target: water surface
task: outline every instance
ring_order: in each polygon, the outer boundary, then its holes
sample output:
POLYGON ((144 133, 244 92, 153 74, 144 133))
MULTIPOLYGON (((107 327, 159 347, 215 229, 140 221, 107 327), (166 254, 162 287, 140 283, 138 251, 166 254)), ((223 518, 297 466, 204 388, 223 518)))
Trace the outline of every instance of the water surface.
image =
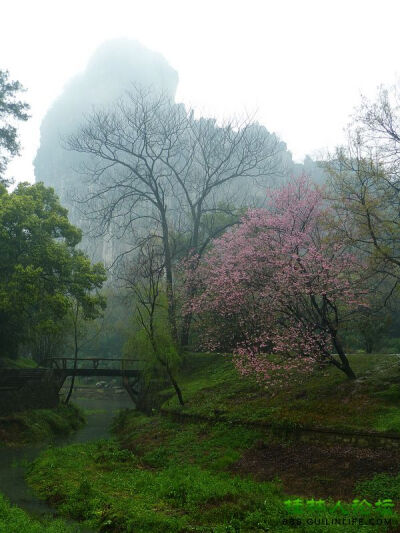
POLYGON ((27 464, 36 458, 40 452, 46 449, 49 445, 62 446, 74 443, 81 443, 110 437, 110 427, 113 419, 120 409, 133 408, 133 403, 126 392, 115 394, 107 390, 102 394, 97 390, 92 391, 91 397, 82 398, 82 394, 79 390, 73 393, 71 400, 85 411, 88 424, 70 436, 58 438, 51 444, 34 444, 16 448, 0 448, 0 491, 12 502, 35 516, 51 515, 56 516, 56 510, 46 503, 38 498, 28 486, 25 481, 25 475, 27 464))

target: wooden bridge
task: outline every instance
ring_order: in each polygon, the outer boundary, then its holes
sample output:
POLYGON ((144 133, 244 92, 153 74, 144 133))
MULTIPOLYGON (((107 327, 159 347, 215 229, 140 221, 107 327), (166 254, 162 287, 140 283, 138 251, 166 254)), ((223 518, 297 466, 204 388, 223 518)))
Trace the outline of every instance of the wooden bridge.
POLYGON ((59 392, 68 376, 89 376, 121 377, 123 386, 127 391, 133 401, 136 403, 140 390, 140 384, 142 373, 140 369, 131 367, 140 366, 140 360, 136 359, 106 358, 81 358, 75 359, 71 357, 53 357, 45 360, 43 365, 46 368, 12 369, 0 369, 0 399, 5 398, 4 393, 22 393, 26 389, 31 390, 50 385, 50 388, 59 392), (112 364, 113 368, 109 366, 112 364))
POLYGON ((110 376, 133 377, 140 377, 141 371, 138 369, 130 369, 125 368, 132 363, 139 363, 140 360, 136 359, 106 358, 78 358, 78 359, 62 357, 56 358, 49 358, 45 360, 44 365, 48 368, 52 369, 55 374, 61 377, 64 376, 64 379, 69 376, 110 376), (106 365, 110 362, 116 362, 120 363, 120 368, 111 368, 106 365))
POLYGON ((56 357, 52 358, 47 358, 44 364, 51 369, 59 385, 60 390, 66 378, 70 376, 83 376, 122 377, 122 382, 133 402, 137 401, 139 393, 140 380, 142 373, 140 369, 127 368, 127 366, 136 366, 140 361, 139 359, 123 358, 87 358, 56 357), (115 363, 119 363, 120 368, 109 368, 110 362, 115 363))

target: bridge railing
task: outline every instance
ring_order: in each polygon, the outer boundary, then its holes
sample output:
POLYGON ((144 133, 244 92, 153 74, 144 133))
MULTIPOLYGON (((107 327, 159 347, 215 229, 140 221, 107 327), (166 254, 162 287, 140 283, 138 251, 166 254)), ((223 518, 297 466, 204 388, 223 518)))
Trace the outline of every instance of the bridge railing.
POLYGON ((119 362, 122 369, 124 369, 126 363, 137 362, 141 361, 139 359, 123 358, 80 358, 76 359, 72 357, 54 357, 52 358, 47 358, 44 363, 44 366, 49 367, 53 369, 64 370, 71 369, 76 361, 77 364, 81 364, 83 362, 88 362, 89 365, 92 364, 91 368, 95 369, 99 368, 100 363, 105 362, 119 362))

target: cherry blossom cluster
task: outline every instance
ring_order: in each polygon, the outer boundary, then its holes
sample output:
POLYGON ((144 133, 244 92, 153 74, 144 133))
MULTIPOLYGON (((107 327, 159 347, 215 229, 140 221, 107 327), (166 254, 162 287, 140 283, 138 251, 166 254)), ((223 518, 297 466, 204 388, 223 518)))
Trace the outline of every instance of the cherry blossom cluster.
POLYGON ((295 371, 308 372, 331 357, 333 339, 337 337, 342 315, 348 316, 364 304, 365 296, 360 284, 365 266, 339 242, 335 241, 326 222, 329 218, 329 208, 324 201, 323 192, 303 175, 271 193, 266 208, 249 210, 239 224, 214 242, 212 247, 203 259, 193 258, 187 268, 187 279, 192 284, 194 296, 186 304, 186 311, 195 313, 205 326, 204 346, 217 350, 223 327, 235 326, 235 363, 241 374, 254 374, 263 381, 295 371))

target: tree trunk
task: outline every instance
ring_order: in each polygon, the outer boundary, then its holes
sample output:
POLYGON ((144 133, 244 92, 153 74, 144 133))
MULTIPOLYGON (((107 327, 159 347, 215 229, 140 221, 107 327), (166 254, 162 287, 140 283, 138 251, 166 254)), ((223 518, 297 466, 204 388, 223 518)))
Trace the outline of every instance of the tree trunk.
POLYGON ((369 340, 366 340, 365 343, 366 353, 371 354, 373 351, 373 342, 369 340))
POLYGON ((184 406, 184 403, 182 393, 177 383, 170 370, 168 365, 167 364, 166 368, 168 375, 173 386, 177 395, 179 402, 181 406, 184 406))
POLYGON ((164 258, 165 262, 166 284, 166 290, 168 309, 168 318, 171 330, 171 335, 174 342, 178 345, 178 336, 176 323, 175 306, 173 286, 172 264, 170 247, 169 242, 169 236, 167 223, 165 219, 164 219, 162 224, 163 238, 164 258))
POLYGON ((341 365, 337 367, 339 368, 346 374, 348 378, 352 380, 356 379, 356 376, 350 366, 349 362, 342 346, 340 342, 336 336, 334 336, 333 339, 333 343, 338 353, 339 357, 341 361, 341 365))
MULTIPOLYGON (((73 368, 75 372, 77 366, 78 350, 79 352, 78 341, 78 330, 77 332, 78 325, 77 323, 79 310, 77 305, 74 323, 74 363, 73 368)), ((68 394, 64 403, 68 404, 74 388, 75 376, 74 374, 71 378, 71 381, 69 390, 68 394)))
POLYGON ((192 318, 192 313, 188 313, 183 319, 181 334, 180 342, 182 347, 187 347, 189 343, 189 336, 192 318))
MULTIPOLYGON (((198 254, 199 240, 200 218, 200 214, 201 204, 199 204, 197 213, 192 212, 193 220, 193 231, 191 243, 192 249, 189 253, 193 256, 193 254, 198 254)), ((180 337, 181 346, 186 347, 189 343, 189 338, 190 330, 193 314, 189 311, 183 318, 181 333, 181 339, 180 337)), ((191 282, 187 289, 186 293, 186 297, 189 302, 193 298, 194 292, 191 282)), ((193 269, 193 264, 191 264, 191 269, 193 269)))
MULTIPOLYGON (((74 374, 71 378, 71 381, 69 391, 64 403, 67 404, 68 404, 74 388, 75 376, 74 374)), ((77 367, 77 351, 75 354, 74 365, 73 367, 75 371, 77 367)))
POLYGON ((170 369, 168 361, 163 359, 159 354, 158 356, 158 351, 156 343, 153 334, 152 319, 151 317, 150 336, 150 340, 155 355, 160 363, 165 369, 172 384, 178 397, 179 402, 182 407, 184 404, 182 393, 170 369))

